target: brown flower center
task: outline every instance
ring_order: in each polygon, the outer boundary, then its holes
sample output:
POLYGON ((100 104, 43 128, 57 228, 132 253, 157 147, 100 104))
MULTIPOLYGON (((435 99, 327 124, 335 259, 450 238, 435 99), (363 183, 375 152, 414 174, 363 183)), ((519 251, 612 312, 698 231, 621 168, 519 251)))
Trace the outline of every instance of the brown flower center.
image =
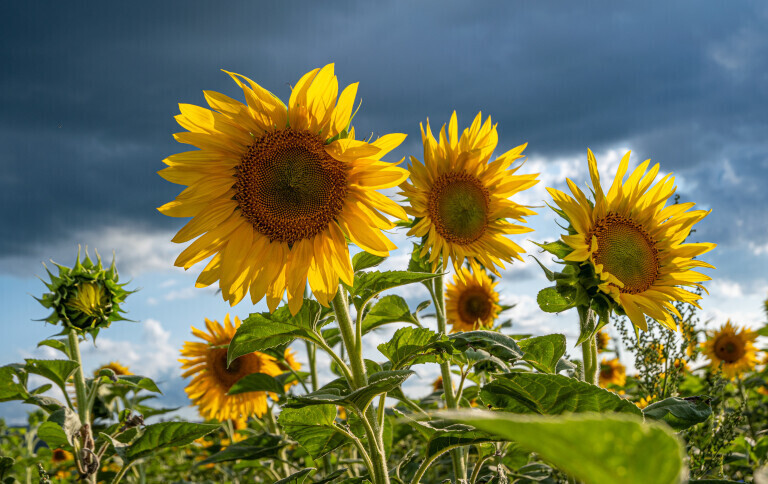
POLYGON ((488 225, 488 220, 490 197, 488 189, 474 176, 466 172, 450 172, 442 175, 435 181, 428 196, 428 213, 435 226, 436 231, 448 242, 460 245, 468 245, 482 237, 488 225))
POLYGON ((235 196, 243 215, 257 231, 273 241, 285 242, 291 245, 301 240, 311 238, 323 231, 341 213, 347 193, 347 168, 344 163, 335 159, 326 153, 323 141, 317 136, 305 131, 296 131, 291 128, 266 134, 255 140, 245 153, 236 171, 235 196))
POLYGON ((491 319, 494 302, 486 291, 480 287, 473 287, 464 290, 459 297, 458 308, 459 316, 461 320, 468 324, 473 325, 479 322, 481 325, 491 319))
POLYGON ((259 372, 261 365, 261 361, 257 355, 253 354, 244 355, 236 359, 227 367, 227 348, 213 348, 208 351, 207 360, 207 367, 212 373, 217 384, 227 392, 233 384, 245 376, 252 373, 259 372))
POLYGON ((605 217, 598 221, 592 231, 588 235, 586 242, 591 245, 592 236, 597 237, 597 250, 593 254, 595 264, 602 264, 604 270, 613 275, 623 283, 624 287, 619 290, 624 293, 637 294, 646 291, 654 282, 657 278, 659 273, 659 257, 655 242, 641 226, 629 218, 613 213, 608 213, 605 217))
POLYGON ((734 363, 741 359, 745 355, 746 351, 744 342, 739 338, 734 335, 722 335, 717 338, 714 344, 714 353, 719 359, 728 363, 734 363))

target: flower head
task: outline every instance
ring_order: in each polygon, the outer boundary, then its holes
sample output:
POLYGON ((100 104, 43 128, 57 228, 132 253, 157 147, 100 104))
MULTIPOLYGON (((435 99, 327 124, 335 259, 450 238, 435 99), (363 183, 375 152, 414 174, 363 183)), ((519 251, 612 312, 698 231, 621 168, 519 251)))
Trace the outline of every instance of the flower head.
POLYGON ((682 319, 673 302, 680 301, 696 305, 701 296, 683 288, 702 287, 701 282, 711 279, 695 270, 702 267, 715 268, 706 262, 694 258, 714 249, 715 243, 684 243, 694 225, 708 215, 710 211, 691 209, 695 203, 682 203, 666 206, 667 201, 675 191, 674 178, 668 174, 654 184, 659 171, 658 163, 648 170, 650 159, 638 166, 624 182, 629 164, 629 152, 622 158, 618 171, 608 192, 603 191, 594 155, 588 149, 588 162, 594 202, 588 200, 585 194, 570 180, 566 180, 574 197, 553 188, 547 188, 559 208, 556 212, 570 223, 569 234, 561 237, 568 250, 562 256, 563 260, 578 267, 578 279, 582 285, 589 281, 589 291, 597 291, 600 297, 592 296, 608 307, 627 315, 636 327, 647 330, 646 315, 671 329, 676 330, 675 318, 682 319))
POLYGON ((446 310, 447 322, 452 325, 451 332, 468 331, 491 328, 501 309, 498 303, 499 295, 494 288, 499 283, 492 281, 485 271, 475 265, 472 271, 464 267, 459 268, 452 284, 446 284, 446 310))
POLYGON ((722 365, 722 371, 727 378, 733 379, 742 372, 753 369, 757 362, 757 350, 754 345, 757 334, 746 329, 736 328, 728 321, 720 329, 710 334, 706 341, 702 344, 703 352, 710 360, 710 365, 714 370, 722 365))
POLYGON ((50 282, 44 282, 50 292, 43 295, 38 301, 45 307, 54 311, 44 320, 52 324, 60 322, 67 328, 73 328, 79 332, 89 332, 95 337, 99 330, 110 326, 113 321, 126 320, 122 317, 120 305, 132 291, 126 291, 123 284, 118 284, 119 279, 114 260, 109 268, 105 269, 98 254, 96 264, 90 259, 86 248, 85 257, 81 260, 79 249, 75 264, 72 269, 55 263, 59 271, 57 276, 46 269, 50 278, 50 282))
POLYGON ((406 212, 416 219, 408 234, 424 238, 420 256, 425 257, 430 250, 429 260, 434 268, 439 264, 441 254, 447 265, 448 258, 452 259, 455 267, 460 267, 465 259, 476 260, 498 275, 497 266, 504 267, 503 262, 511 262, 513 258, 521 259, 520 255, 524 250, 505 236, 529 232, 533 229, 512 223, 507 219, 525 222, 524 217, 535 214, 532 210, 508 199, 513 195, 538 183, 537 174, 514 175, 521 165, 510 169, 513 162, 522 157, 525 143, 490 161, 498 140, 496 125, 492 125, 489 116, 483 124, 481 112, 476 116, 471 126, 464 130, 459 139, 456 112, 450 119, 447 135, 443 125, 438 142, 431 131, 429 123, 421 128, 424 151, 423 162, 411 156, 410 181, 399 185, 409 202, 406 212))
POLYGON ((601 330, 597 332, 596 336, 597 348, 598 352, 603 352, 607 349, 609 340, 610 342, 610 337, 606 331, 601 330))
POLYGON ((172 240, 180 244, 195 239, 178 257, 174 264, 186 269, 212 256, 196 282, 200 288, 218 281, 224 299, 234 306, 249 293, 254 304, 265 297, 271 312, 277 307, 287 289, 289 311, 295 315, 301 307, 307 281, 318 301, 326 307, 337 291, 340 280, 351 286, 353 273, 346 239, 368 252, 385 257, 396 246, 381 232, 395 226, 384 214, 399 218, 407 218, 401 206, 376 191, 396 186, 406 178, 409 172, 380 159, 404 141, 404 134, 387 134, 372 142, 356 140, 350 124, 358 83, 346 87, 338 97, 338 85, 333 63, 306 73, 294 86, 287 106, 271 93, 244 76, 227 72, 245 94, 246 104, 209 90, 204 93, 211 110, 183 103, 176 121, 188 131, 174 135, 177 141, 197 146, 199 150, 173 155, 163 161, 169 166, 158 173, 168 181, 188 186, 176 199, 158 210, 172 217, 194 217, 172 240))
POLYGON ((626 368, 617 358, 610 360, 603 358, 600 368, 599 377, 599 385, 602 387, 606 387, 610 385, 615 385, 620 387, 625 385, 626 381, 626 368))
MULTIPOLYGON (((205 320, 207 332, 192 327, 192 333, 203 341, 185 342, 181 355, 185 357, 179 360, 185 370, 183 377, 194 376, 185 390, 189 397, 198 408, 201 415, 207 419, 216 419, 220 421, 244 419, 252 415, 259 417, 267 411, 267 392, 250 392, 228 396, 229 389, 239 380, 245 376, 254 373, 264 373, 275 377, 284 372, 277 360, 272 356, 259 352, 255 352, 241 356, 227 365, 227 348, 241 322, 236 316, 233 323, 228 314, 221 325, 217 321, 205 320)), ((290 350, 286 349, 284 359, 289 362, 294 370, 300 369, 300 365, 294 360, 290 350)))
POLYGON ((129 368, 123 365, 116 361, 112 361, 98 368, 94 372, 94 377, 98 376, 98 375, 101 370, 108 369, 114 372, 115 375, 133 375, 129 368))

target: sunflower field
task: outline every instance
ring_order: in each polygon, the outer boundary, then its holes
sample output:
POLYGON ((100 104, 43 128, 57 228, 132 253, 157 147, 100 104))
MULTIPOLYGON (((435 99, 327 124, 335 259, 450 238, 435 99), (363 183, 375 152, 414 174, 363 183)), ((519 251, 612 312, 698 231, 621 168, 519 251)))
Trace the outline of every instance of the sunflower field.
POLYGON ((548 187, 549 199, 534 207, 516 202, 519 194, 539 183, 539 174, 525 170, 525 143, 497 155, 498 126, 480 113, 466 126, 454 115, 443 125, 421 124, 422 152, 397 162, 385 158, 406 139, 397 133, 358 139, 352 123, 359 107, 356 82, 340 90, 333 63, 307 72, 293 86, 287 103, 242 74, 224 71, 242 92, 242 101, 214 91, 203 91, 208 107, 179 104, 177 141, 193 148, 166 158, 159 176, 183 188, 176 198, 157 209, 166 216, 190 219, 172 240, 184 245, 173 265, 200 270, 195 287, 216 286, 233 313, 201 315, 178 354, 178 373, 187 380, 186 394, 200 417, 188 421, 153 402, 163 386, 115 360, 88 374, 80 350, 123 319, 134 288, 119 280, 117 266, 79 251, 72 268, 57 264, 47 272, 39 299, 59 333, 38 343, 59 352, 57 359, 32 359, 0 367, 0 401, 21 401, 33 407, 25 426, 0 425, 0 479, 4 483, 393 483, 539 483, 640 484, 768 482, 768 357, 758 337, 768 337, 768 325, 755 331, 730 320, 719 326, 700 319, 699 311, 713 267, 705 258, 717 245, 696 239, 695 227, 710 213, 676 197, 675 178, 648 160, 638 164, 627 152, 615 173, 599 173, 595 156, 587 149, 588 180, 566 180, 570 193, 548 187), (539 311, 571 319, 578 340, 567 342, 564 334, 525 335, 506 317, 497 286, 509 264, 528 264, 543 272, 551 285, 537 289, 539 311), (411 238, 410 256, 398 270, 378 270, 396 247, 389 234, 402 229, 411 238), (558 240, 538 240, 527 221, 551 209, 558 217, 561 234, 558 240), (401 387, 427 364, 440 370, 426 397, 413 397, 401 387), (365 340, 392 323, 396 328, 375 354, 363 351, 365 340), (402 296, 415 287, 425 288, 430 298, 413 307, 402 296), (536 240, 537 253, 525 254, 522 240, 536 240), (249 313, 247 306, 264 300, 268 311, 249 313), (48 383, 36 387, 29 382, 41 377, 48 383))

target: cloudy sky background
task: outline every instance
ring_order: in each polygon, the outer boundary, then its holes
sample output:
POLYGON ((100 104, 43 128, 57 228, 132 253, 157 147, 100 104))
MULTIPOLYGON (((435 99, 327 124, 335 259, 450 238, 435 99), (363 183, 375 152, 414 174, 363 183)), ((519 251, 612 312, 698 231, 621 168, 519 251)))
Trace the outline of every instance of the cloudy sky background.
MULTIPOLYGON (((173 140, 178 102, 202 104, 204 88, 239 98, 243 95, 221 68, 245 74, 287 101, 292 83, 308 70, 334 61, 341 86, 359 81, 362 106, 355 120, 358 134, 408 133, 408 139, 389 159, 422 154, 418 125, 427 118, 439 126, 456 110, 460 126, 467 126, 479 110, 499 124, 499 154, 527 140, 525 172, 540 172, 542 182, 517 200, 543 207, 548 186, 563 187, 566 175, 582 185, 586 179, 586 147, 595 151, 605 181, 612 178, 621 155, 631 148, 633 166, 649 157, 676 175, 681 199, 712 210, 691 239, 719 244, 706 259, 718 267, 703 303, 705 319, 755 326, 765 322, 760 306, 768 291, 768 35, 768 9, 763 2, 645 2, 641 5, 498 2, 395 1, 386 3, 350 2, 229 2, 215 7, 209 2, 107 3, 16 2, 2 18, 0 93, 0 220, 0 295, 1 315, 0 365, 32 357, 56 357, 34 345, 56 331, 35 320, 48 315, 31 296, 43 293, 41 262, 51 259, 71 266, 79 243, 97 249, 108 259, 114 250, 121 275, 140 291, 127 299, 128 316, 139 323, 118 323, 83 350, 88 370, 115 358, 162 383, 165 405, 186 405, 176 357, 192 326, 231 313, 242 317, 265 308, 245 301, 232 309, 210 290, 192 287, 202 264, 185 273, 172 265, 181 248, 169 242, 184 221, 163 216, 155 210, 182 189, 157 177, 164 157, 188 149, 173 140)), ((576 314, 546 315, 535 307, 535 293, 547 283, 531 261, 509 267, 501 285, 503 302, 517 305, 510 313, 517 332, 574 334, 576 314)), ((536 241, 558 237, 554 215, 545 206, 531 221, 536 241)), ((386 265, 398 269, 407 258, 408 240, 400 231, 392 236, 400 248, 386 265)), ((23 419, 26 407, 0 403, 0 418, 23 419)), ((368 357, 379 358, 374 347, 392 334, 389 329, 366 338, 368 357)), ((438 369, 418 368, 422 381, 435 377, 438 369)), ((415 378, 406 387, 414 396, 424 392, 415 378)), ((417 291, 408 292, 413 302, 428 298, 417 291)))

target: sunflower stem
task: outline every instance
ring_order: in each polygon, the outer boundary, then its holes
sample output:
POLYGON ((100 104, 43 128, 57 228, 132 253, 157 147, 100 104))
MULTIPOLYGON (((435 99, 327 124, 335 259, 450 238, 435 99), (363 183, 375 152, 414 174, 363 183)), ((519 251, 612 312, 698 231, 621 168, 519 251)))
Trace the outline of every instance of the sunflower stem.
MULTIPOLYGON (((76 395, 77 410, 81 425, 85 428, 84 445, 93 441, 90 422, 90 410, 86 384, 82 364, 82 359, 79 344, 79 337, 77 332, 74 328, 70 328, 68 335, 68 341, 70 357, 78 366, 73 377, 76 395)), ((96 477, 95 473, 88 476, 88 481, 95 483, 96 477)), ((84 459, 81 451, 74 457, 79 460, 84 459)), ((83 461, 83 469, 88 468, 83 461)))
MULTIPOLYGON (((597 384, 598 363, 596 335, 592 334, 582 343, 583 367, 582 379, 586 382, 595 385, 597 384)), ((593 310, 586 306, 577 306, 577 310, 579 315, 580 328, 587 328, 591 319, 595 316, 593 310)))
MULTIPOLYGON (((345 288, 340 286, 333 300, 333 307, 342 338, 343 344, 347 351, 352 372, 352 381, 349 382, 352 389, 358 389, 367 385, 367 375, 362 352, 362 342, 357 342, 356 333, 357 333, 349 314, 349 305, 345 288)), ((373 466, 373 478, 375 484, 390 484, 387 465, 387 457, 384 450, 383 439, 379 430, 376 413, 370 405, 367 410, 358 414, 364 426, 370 450, 370 455, 373 466)))
MULTIPOLYGON (((443 276, 441 275, 433 279, 433 287, 432 296, 437 319, 438 331, 441 334, 447 334, 447 326, 445 308, 445 297, 443 280, 443 276)), ((452 385, 450 365, 449 361, 444 361, 440 365, 443 382, 443 389, 447 408, 452 409, 458 408, 458 403, 452 385)), ((458 447, 451 452, 454 480, 457 482, 465 481, 467 473, 466 464, 464 458, 463 448, 458 447)))

